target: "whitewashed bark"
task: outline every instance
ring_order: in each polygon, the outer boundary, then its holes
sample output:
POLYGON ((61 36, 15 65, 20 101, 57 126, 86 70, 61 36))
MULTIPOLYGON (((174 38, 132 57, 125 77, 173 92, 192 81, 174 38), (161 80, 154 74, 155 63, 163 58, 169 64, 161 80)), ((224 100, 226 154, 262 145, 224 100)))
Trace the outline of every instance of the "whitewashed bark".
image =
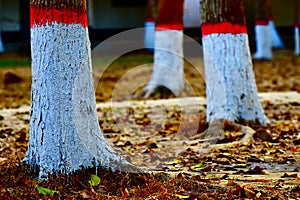
POLYGON ((300 55, 300 50, 299 35, 299 26, 295 26, 294 29, 294 47, 295 55, 300 55))
POLYGON ((200 0, 184 0, 184 4, 183 19, 183 24, 185 28, 193 28, 200 27, 201 23, 200 10, 200 0))
POLYGON ((1 34, 2 30, 1 28, 2 26, 2 14, 1 16, 2 11, 2 7, 1 3, 2 5, 2 0, 0 0, 0 53, 4 52, 4 48, 1 35, 2 33, 1 34))
POLYGON ((284 46, 284 45, 277 31, 273 20, 269 20, 268 25, 270 30, 271 38, 271 43, 273 48, 283 48, 284 46))
POLYGON ((0 28, 0 53, 4 52, 4 48, 1 36, 1 26, 0 28))
POLYGON ((145 21, 145 23, 144 28, 145 26, 144 38, 145 48, 152 50, 151 49, 153 50, 154 46, 155 36, 155 22, 153 21, 145 21))
POLYGON ((272 46, 271 33, 270 29, 268 25, 255 25, 255 30, 256 48, 256 52, 253 56, 254 59, 272 59, 272 46))
POLYGON ((248 38, 247 34, 211 34, 203 37, 204 58, 207 89, 206 93, 207 97, 207 121, 211 122, 217 119, 226 119, 232 121, 242 119, 252 121, 258 120, 261 124, 267 124, 268 120, 264 114, 258 98, 256 85, 252 65, 250 52, 248 44, 248 38))
POLYGON ((92 76, 90 43, 88 37, 87 29, 79 25, 71 25, 57 24, 53 22, 52 26, 37 27, 31 29, 32 65, 32 92, 29 147, 24 161, 31 166, 39 167, 40 171, 40 178, 47 178, 48 173, 57 172, 69 173, 82 168, 101 166, 113 170, 121 170, 121 167, 130 166, 115 152, 114 152, 106 142, 101 132, 97 118, 95 96, 92 76))
MULTIPOLYGON (((154 65, 152 74, 151 79, 147 85, 143 90, 149 91, 148 94, 155 90, 158 86, 163 86, 167 88, 172 91, 175 95, 179 95, 182 90, 184 86, 183 60, 183 30, 159 30, 155 32, 155 38, 154 61, 154 65)), ((147 98, 147 93, 145 97, 147 98)))

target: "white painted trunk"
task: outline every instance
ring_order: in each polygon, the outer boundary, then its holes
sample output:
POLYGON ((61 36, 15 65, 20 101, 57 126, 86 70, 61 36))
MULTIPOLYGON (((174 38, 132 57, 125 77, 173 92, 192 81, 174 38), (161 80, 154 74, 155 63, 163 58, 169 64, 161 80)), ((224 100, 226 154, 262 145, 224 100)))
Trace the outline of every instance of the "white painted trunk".
POLYGON ((211 122, 216 119, 225 119, 233 121, 240 119, 252 121, 257 120, 261 123, 264 124, 268 123, 268 120, 264 114, 258 98, 256 85, 252 65, 248 42, 248 38, 247 34, 211 34, 203 37, 204 58, 207 89, 207 120, 211 122))
POLYGON ((153 21, 145 21, 145 27, 144 38, 145 48, 149 49, 153 49, 154 47, 154 43, 155 39, 154 34, 155 36, 155 22, 153 21))
POLYGON ((295 55, 299 55, 300 54, 300 50, 299 35, 299 27, 297 26, 295 27, 294 28, 294 41, 295 51, 295 55))
POLYGON ((0 53, 4 52, 4 48, 1 35, 1 26, 0 28, 0 53))
POLYGON ((253 56, 254 59, 272 59, 272 46, 271 33, 270 29, 268 25, 255 25, 255 30, 256 48, 256 52, 253 56))
POLYGON ((92 76, 90 44, 87 29, 75 24, 71 25, 59 24, 53 22, 52 26, 37 27, 31 29, 32 65, 32 93, 29 148, 25 160, 31 166, 40 168, 40 178, 46 178, 48 173, 58 172, 69 173, 82 168, 89 167, 101 166, 115 170, 126 164, 119 155, 116 154, 106 142, 100 130, 97 118, 95 96, 92 76))
POLYGON ((155 32, 155 40, 154 61, 154 65, 152 74, 151 79, 147 85, 145 89, 151 91, 155 88, 159 86, 164 86, 172 91, 175 95, 179 95, 182 90, 184 86, 183 61, 183 30, 159 30, 155 32))
POLYGON ((268 25, 270 30, 271 36, 271 43, 273 48, 283 48, 284 46, 284 45, 277 31, 273 20, 269 20, 268 25))
POLYGON ((194 28, 199 27, 199 29, 201 24, 200 9, 200 0, 184 0, 184 6, 183 21, 184 27, 189 28, 194 28))
POLYGON ((1 3, 2 5, 2 0, 0 0, 0 53, 4 52, 4 48, 2 40, 1 33, 2 29, 1 31, 2 23, 2 16, 1 15, 2 11, 2 7, 1 3))

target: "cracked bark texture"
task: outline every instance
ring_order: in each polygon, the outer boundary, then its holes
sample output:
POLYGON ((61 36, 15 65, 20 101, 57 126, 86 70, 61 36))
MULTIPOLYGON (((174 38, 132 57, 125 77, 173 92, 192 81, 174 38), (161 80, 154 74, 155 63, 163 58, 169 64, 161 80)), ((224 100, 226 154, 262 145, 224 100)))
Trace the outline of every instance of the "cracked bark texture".
MULTIPOLYGON (((47 178, 49 174, 56 173, 63 173, 68 174, 80 169, 92 167, 104 167, 113 170, 127 170, 132 169, 132 165, 123 160, 106 142, 101 131, 98 123, 94 90, 92 75, 90 42, 88 36, 87 27, 80 23, 69 23, 65 20, 64 15, 71 15, 64 10, 56 10, 58 9, 54 2, 61 2, 59 9, 62 9, 62 3, 66 1, 31 1, 31 6, 39 5, 37 9, 41 9, 39 14, 44 14, 43 12, 51 13, 51 9, 55 9, 53 13, 58 13, 63 21, 58 22, 49 20, 44 24, 37 20, 40 16, 31 15, 31 22, 36 22, 31 27, 32 69, 32 92, 29 147, 24 161, 34 168, 39 170, 39 178, 47 178), (47 5, 53 5, 48 8, 47 5)), ((71 4, 64 4, 77 16, 86 17, 85 13, 77 15, 79 10, 81 12, 85 10, 85 1, 67 1, 71 4)))

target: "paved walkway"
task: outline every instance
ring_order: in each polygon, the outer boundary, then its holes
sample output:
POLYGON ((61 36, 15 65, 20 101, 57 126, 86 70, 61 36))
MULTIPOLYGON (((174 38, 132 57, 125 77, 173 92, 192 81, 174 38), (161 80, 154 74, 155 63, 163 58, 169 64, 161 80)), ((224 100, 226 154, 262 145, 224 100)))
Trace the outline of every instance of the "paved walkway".
MULTIPOLYGON (((185 108, 192 109, 202 107, 207 103, 204 97, 184 97, 186 98, 171 99, 153 100, 131 101, 131 100, 119 102, 114 102, 98 103, 96 108, 106 108, 113 107, 111 108, 133 107, 142 106, 146 108, 157 107, 162 106, 166 107, 171 106, 179 106, 183 111, 185 108)), ((25 127, 26 129, 29 128, 30 106, 25 105, 18 108, 8 109, 4 109, 0 110, 0 116, 4 117, 0 124, 0 129, 8 127, 13 128, 19 130, 25 127)), ((274 92, 270 93, 259 93, 259 96, 262 102, 266 101, 277 104, 291 102, 300 102, 300 93, 294 92, 274 92)))

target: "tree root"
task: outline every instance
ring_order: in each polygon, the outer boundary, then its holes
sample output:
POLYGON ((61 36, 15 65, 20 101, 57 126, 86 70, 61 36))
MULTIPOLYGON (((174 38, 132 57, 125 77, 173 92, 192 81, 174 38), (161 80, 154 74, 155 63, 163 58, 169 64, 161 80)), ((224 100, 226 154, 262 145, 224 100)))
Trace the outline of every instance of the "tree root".
POLYGON ((147 86, 142 89, 142 91, 138 92, 139 93, 133 95, 133 98, 138 99, 146 99, 152 97, 150 96, 155 96, 157 94, 162 98, 169 97, 173 95, 172 91, 166 87, 161 85, 157 85, 153 86, 147 86))
POLYGON ((216 149, 224 148, 234 146, 236 145, 247 144, 252 141, 253 141, 253 136, 255 132, 255 130, 254 130, 248 126, 245 126, 237 123, 226 121, 228 120, 218 119, 220 120, 215 120, 211 122, 208 128, 208 129, 192 138, 195 143, 195 140, 200 143, 203 143, 203 147, 205 148, 216 149), (229 124, 230 124, 230 128, 236 131, 240 132, 244 134, 243 138, 238 141, 228 142, 230 143, 219 144, 215 144, 220 140, 221 140, 225 138, 225 133, 224 128, 229 124))

